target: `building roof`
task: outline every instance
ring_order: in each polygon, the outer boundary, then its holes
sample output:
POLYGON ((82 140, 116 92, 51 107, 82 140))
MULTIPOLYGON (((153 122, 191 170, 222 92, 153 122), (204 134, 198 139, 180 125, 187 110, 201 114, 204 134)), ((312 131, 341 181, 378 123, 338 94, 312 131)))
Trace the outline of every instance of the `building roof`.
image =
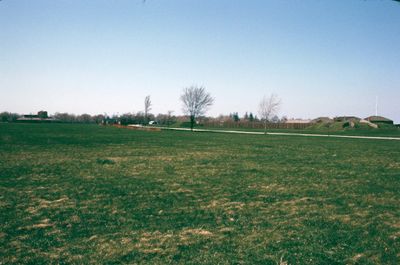
POLYGON ((39 116, 35 114, 25 114, 24 113, 23 118, 30 119, 35 118, 39 118, 39 116))
POLYGON ((365 120, 379 122, 393 122, 393 121, 387 118, 380 116, 372 116, 365 118, 365 120))

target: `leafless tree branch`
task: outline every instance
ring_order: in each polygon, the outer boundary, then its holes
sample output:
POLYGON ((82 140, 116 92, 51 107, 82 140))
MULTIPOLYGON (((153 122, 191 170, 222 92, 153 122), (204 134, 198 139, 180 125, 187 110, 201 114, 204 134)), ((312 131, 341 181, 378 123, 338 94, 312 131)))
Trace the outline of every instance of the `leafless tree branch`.
POLYGON ((267 124, 272 118, 279 110, 281 106, 282 102, 278 97, 276 94, 271 94, 269 97, 265 96, 263 98, 259 104, 259 109, 258 111, 260 118, 264 123, 264 131, 266 134, 266 128, 267 124))
POLYGON ((145 102, 144 100, 145 107, 144 111, 145 117, 145 122, 148 123, 148 115, 151 109, 151 105, 152 105, 149 94, 148 96, 145 97, 145 102))

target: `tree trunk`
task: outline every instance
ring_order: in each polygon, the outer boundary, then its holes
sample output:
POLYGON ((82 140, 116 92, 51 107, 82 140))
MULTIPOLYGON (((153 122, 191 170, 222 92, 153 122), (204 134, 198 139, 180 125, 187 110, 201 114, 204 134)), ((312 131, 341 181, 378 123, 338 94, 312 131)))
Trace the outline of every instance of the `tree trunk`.
POLYGON ((190 117, 190 121, 191 131, 193 131, 195 120, 195 118, 192 114, 190 117))
POLYGON ((264 134, 266 134, 267 128, 267 122, 265 119, 264 124, 264 134))

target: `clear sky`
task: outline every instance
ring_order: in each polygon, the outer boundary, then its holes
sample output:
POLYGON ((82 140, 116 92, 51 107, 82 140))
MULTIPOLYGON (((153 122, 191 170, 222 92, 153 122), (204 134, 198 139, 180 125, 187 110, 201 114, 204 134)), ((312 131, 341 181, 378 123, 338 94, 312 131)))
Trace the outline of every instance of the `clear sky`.
POLYGON ((290 0, 286 1, 246 0, 122 0, 115 1, 109 0, 1 0, 0 5, 0 110, 22 113, 33 113, 43 109, 54 112, 119 114, 143 110, 145 96, 150 94, 153 104, 153 113, 164 113, 170 109, 181 115, 181 104, 179 97, 184 87, 203 84, 216 100, 208 114, 215 116, 237 111, 241 115, 246 111, 257 113, 258 103, 264 94, 277 93, 283 103, 280 114, 296 118, 312 118, 320 116, 354 115, 364 117, 375 114, 375 96, 379 97, 379 114, 391 118, 400 124, 400 3, 388 0, 376 1, 344 1, 290 0))

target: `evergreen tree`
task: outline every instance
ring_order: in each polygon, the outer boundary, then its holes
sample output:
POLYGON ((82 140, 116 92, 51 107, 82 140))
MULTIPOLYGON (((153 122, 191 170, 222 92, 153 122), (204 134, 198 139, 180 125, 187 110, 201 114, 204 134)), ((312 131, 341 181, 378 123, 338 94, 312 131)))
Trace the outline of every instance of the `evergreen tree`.
POLYGON ((249 120, 250 122, 254 121, 254 117, 251 111, 249 115, 249 120))
POLYGON ((232 117, 235 122, 238 122, 240 119, 238 113, 239 112, 235 112, 235 114, 234 112, 232 117))

